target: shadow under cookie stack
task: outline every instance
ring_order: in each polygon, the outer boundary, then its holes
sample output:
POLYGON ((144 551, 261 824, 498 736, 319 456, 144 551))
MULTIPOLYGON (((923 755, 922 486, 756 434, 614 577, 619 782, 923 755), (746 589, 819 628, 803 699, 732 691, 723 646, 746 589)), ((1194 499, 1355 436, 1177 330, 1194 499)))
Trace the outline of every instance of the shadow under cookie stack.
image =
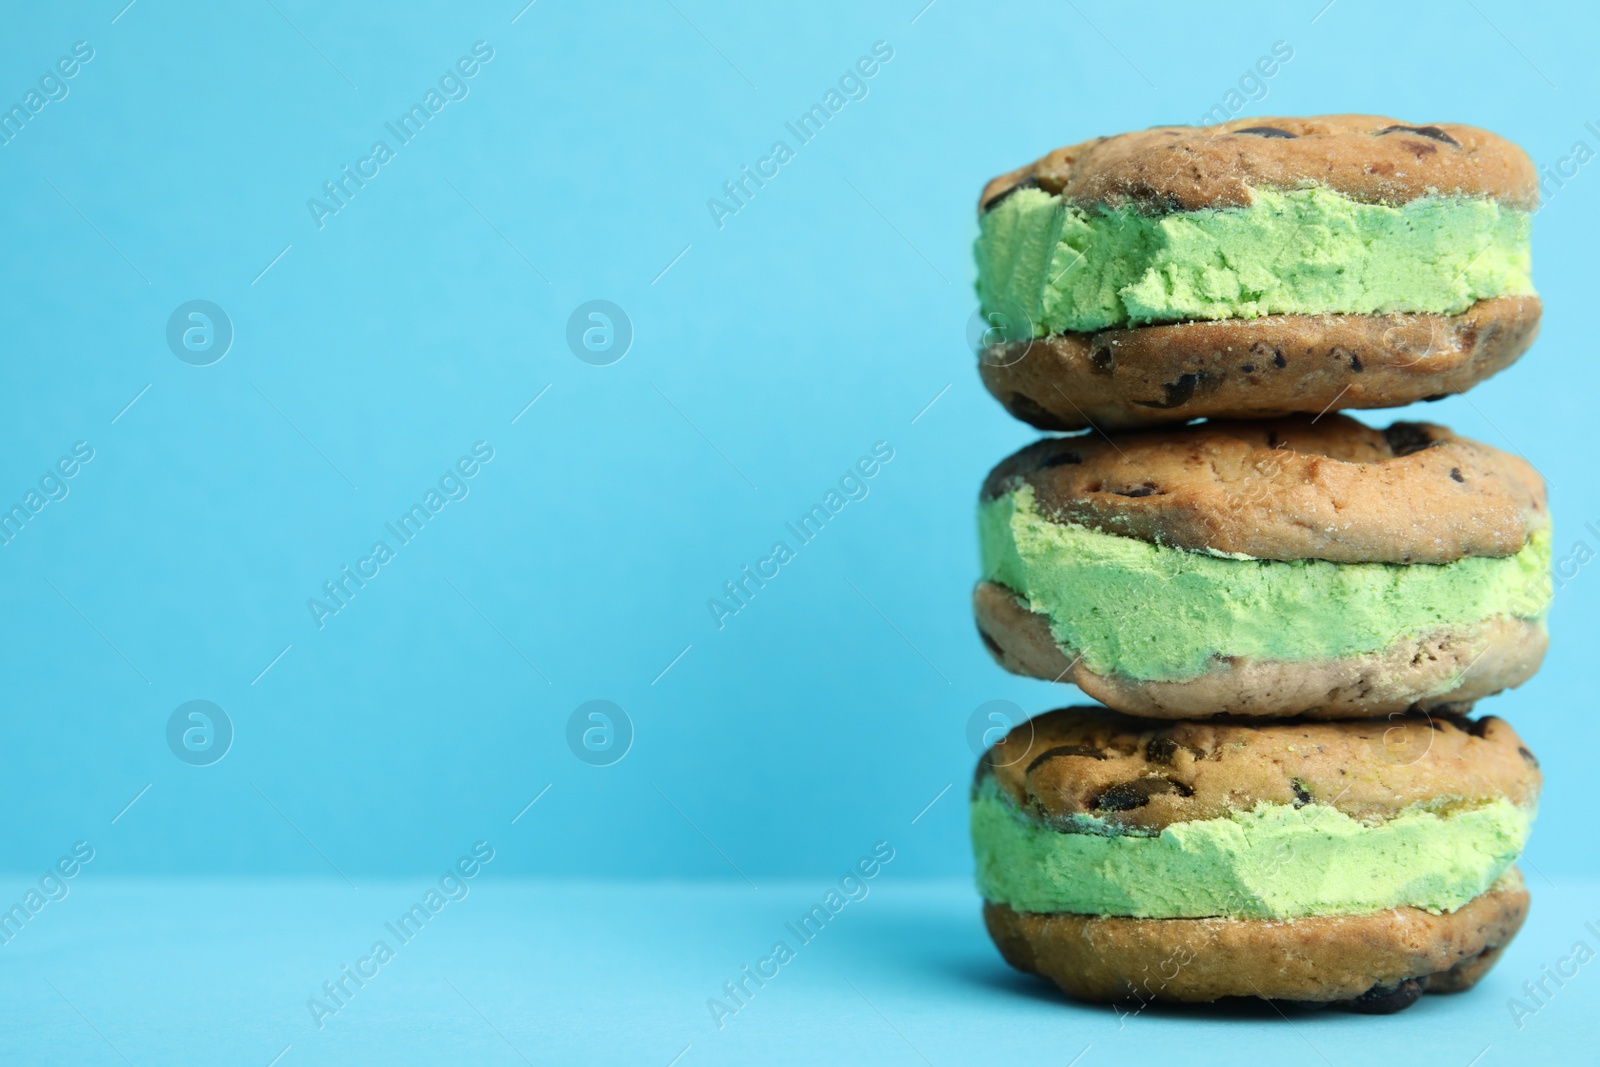
POLYGON ((1213 1002, 1245 997, 1393 1013, 1427 993, 1465 991, 1487 972, 1523 922, 1529 898, 1514 863, 1528 838, 1541 782, 1537 761, 1504 720, 1472 714, 1474 702, 1529 679, 1546 652, 1551 528, 1541 478, 1525 460, 1420 421, 1371 428, 1340 409, 1394 407, 1462 392, 1513 362, 1533 341, 1542 308, 1530 282, 1529 230, 1538 195, 1536 169, 1518 147, 1481 129, 1348 115, 1240 120, 1207 128, 1161 127, 1065 147, 989 183, 981 197, 977 287, 986 324, 982 381, 1013 416, 1052 432, 996 466, 981 489, 981 576, 972 601, 982 641, 1008 671, 1074 685, 1105 706, 1054 710, 1017 725, 982 755, 972 791, 971 826, 986 927, 1006 960, 1080 998, 1136 1012, 1151 1002, 1213 1002))

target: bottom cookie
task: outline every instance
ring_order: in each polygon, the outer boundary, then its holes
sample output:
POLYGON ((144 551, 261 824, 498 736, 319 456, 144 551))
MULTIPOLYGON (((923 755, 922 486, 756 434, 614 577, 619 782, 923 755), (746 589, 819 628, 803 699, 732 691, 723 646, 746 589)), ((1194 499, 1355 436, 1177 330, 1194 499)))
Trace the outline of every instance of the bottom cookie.
POLYGON ((1543 306, 1535 295, 1482 299, 1462 314, 1282 315, 1169 324, 1032 338, 986 348, 979 369, 986 388, 1016 417, 1042 430, 1113 430, 1210 418, 1256 418, 1324 412, 1336 404, 1345 409, 1394 407, 1462 392, 1511 364, 1530 346, 1538 329, 1543 306))
POLYGON ((984 917, 990 936, 1007 962, 1018 970, 1047 978, 1079 1000, 1142 1007, 1146 1002, 1207 1003, 1236 997, 1297 1002, 1378 1014, 1403 1010, 1426 992, 1458 992, 1471 988, 1491 967, 1523 923, 1530 900, 1519 873, 1513 868, 1493 887, 1451 914, 1438 914, 1406 906, 1370 914, 1281 920, 1227 919, 1145 919, 1060 913, 1020 913, 1005 905, 985 902, 984 917))

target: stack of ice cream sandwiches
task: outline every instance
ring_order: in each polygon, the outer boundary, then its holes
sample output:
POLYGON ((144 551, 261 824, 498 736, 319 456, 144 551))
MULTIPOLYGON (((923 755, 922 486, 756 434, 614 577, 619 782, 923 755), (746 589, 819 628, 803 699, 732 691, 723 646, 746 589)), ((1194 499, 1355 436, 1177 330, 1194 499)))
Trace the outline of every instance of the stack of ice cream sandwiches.
POLYGON ((1074 685, 1105 706, 1056 709, 1019 724, 981 756, 971 794, 972 836, 987 928, 1006 960, 1080 998, 1140 1011, 1146 1004, 1255 998, 1391 1013, 1426 993, 1466 990, 1488 971, 1524 920, 1529 898, 1514 863, 1529 836, 1541 780, 1536 759, 1504 720, 1474 713, 1474 702, 1529 679, 1543 659, 1550 595, 1550 523, 1542 480, 1526 460, 1421 421, 1370 427, 1340 409, 1394 407, 1462 392, 1511 363, 1533 342, 1542 308, 1530 280, 1530 225, 1538 194, 1536 169, 1518 147, 1480 128, 1344 115, 1240 120, 1210 127, 1161 127, 1067 146, 989 183, 979 200, 978 289, 984 324, 980 376, 1006 410, 1050 435, 996 466, 980 496, 981 577, 972 599, 979 635, 998 663, 1015 673, 1074 685))

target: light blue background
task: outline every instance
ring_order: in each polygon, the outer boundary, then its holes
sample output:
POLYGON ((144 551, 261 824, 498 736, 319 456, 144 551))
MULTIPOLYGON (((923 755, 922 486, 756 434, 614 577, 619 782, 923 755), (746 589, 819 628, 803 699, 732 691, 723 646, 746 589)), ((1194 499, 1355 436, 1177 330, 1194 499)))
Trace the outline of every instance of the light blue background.
MULTIPOLYGON (((1066 142, 1158 123, 1198 121, 1277 40, 1295 51, 1246 115, 1362 111, 1489 126, 1552 165, 1600 125, 1595 12, 1568 5, 1309 3, 987 5, 961 0, 791 6, 705 2, 391 4, 96 2, 12 14, 0 43, 0 101, 18 101, 57 58, 85 39, 96 56, 0 155, 7 252, 0 287, 0 502, 10 505, 80 439, 96 456, 0 555, 7 614, 0 786, 7 900, 78 839, 98 849, 75 894, 102 878, 217 876, 424 880, 481 838, 498 846, 494 876, 825 881, 879 839, 897 844, 896 878, 966 877, 967 717, 989 699, 1040 711, 1078 698, 997 669, 975 638, 966 601, 976 569, 972 506, 983 473, 1033 436, 981 391, 967 344, 975 199, 984 180, 1066 142), (353 601, 319 631, 305 605, 478 440, 496 457, 353 601), (721 631, 705 605, 880 440, 895 459, 721 631), (479 40, 495 58, 322 229, 305 206, 479 40), (181 363, 163 339, 173 308, 195 298, 225 307, 236 332, 230 353, 208 368, 181 363), (592 298, 625 307, 636 334, 625 359, 604 368, 579 361, 564 341, 569 313, 592 298), (215 766, 187 767, 166 748, 167 716, 193 698, 226 708, 237 735, 215 766), (592 698, 624 707, 636 736, 622 762, 594 768, 568 750, 567 717, 592 698), (785 129, 880 40, 895 54, 815 140, 801 147, 785 129), (781 138, 797 156, 719 230, 705 203, 781 138)), ((1591 322, 1600 164, 1588 164, 1552 198, 1535 223, 1536 277, 1547 307, 1541 339, 1525 360, 1475 391, 1413 412, 1528 457, 1549 479, 1560 555, 1599 517, 1591 322)), ((1558 593, 1545 671, 1481 708, 1510 719, 1545 763, 1545 804, 1528 859, 1552 879, 1600 873, 1592 843, 1592 687, 1586 672, 1600 580, 1589 567, 1558 593)), ((322 963, 282 978, 292 1012, 322 963)), ((259 964, 274 938, 245 924, 259 964)))

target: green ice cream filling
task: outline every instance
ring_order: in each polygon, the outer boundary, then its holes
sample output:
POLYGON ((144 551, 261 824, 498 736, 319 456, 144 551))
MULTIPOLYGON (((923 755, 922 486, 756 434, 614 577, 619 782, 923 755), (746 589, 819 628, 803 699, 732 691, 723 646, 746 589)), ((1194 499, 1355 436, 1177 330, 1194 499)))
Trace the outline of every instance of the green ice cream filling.
POLYGON ((1436 811, 1417 804, 1380 823, 1363 823, 1327 805, 1264 804, 1224 817, 1173 823, 1152 837, 1123 834, 1093 816, 1067 832, 1047 826, 1018 810, 991 778, 986 778, 971 801, 971 827, 981 896, 1023 912, 1063 912, 1155 918, 1223 916, 1266 919, 1359 914, 1408 905, 1437 913, 1453 911, 1490 888, 1512 864, 1525 844, 1535 812, 1503 799, 1436 811))
POLYGON ((1426 196, 1398 205, 1363 203, 1318 186, 1293 190, 1253 189, 1251 205, 1153 214, 1134 206, 1077 205, 1035 188, 1019 189, 982 215, 976 247, 978 297, 986 313, 1012 336, 1035 335, 1194 319, 1250 318, 1268 314, 1427 312, 1456 314, 1483 298, 1533 292, 1530 271, 1530 214, 1486 197, 1426 196))
POLYGON ((1276 661, 1303 661, 1378 652, 1397 640, 1501 616, 1542 620, 1552 597, 1550 533, 1544 526, 1516 554, 1500 558, 1468 557, 1446 564, 1338 563, 1319 560, 1277 561, 1188 551, 1045 519, 1037 512, 1032 485, 980 504, 979 535, 983 577, 1017 592, 1032 610, 1047 616, 1056 642, 1080 655, 1089 670, 1144 680, 1174 681, 1197 677, 1217 655, 1276 661))

